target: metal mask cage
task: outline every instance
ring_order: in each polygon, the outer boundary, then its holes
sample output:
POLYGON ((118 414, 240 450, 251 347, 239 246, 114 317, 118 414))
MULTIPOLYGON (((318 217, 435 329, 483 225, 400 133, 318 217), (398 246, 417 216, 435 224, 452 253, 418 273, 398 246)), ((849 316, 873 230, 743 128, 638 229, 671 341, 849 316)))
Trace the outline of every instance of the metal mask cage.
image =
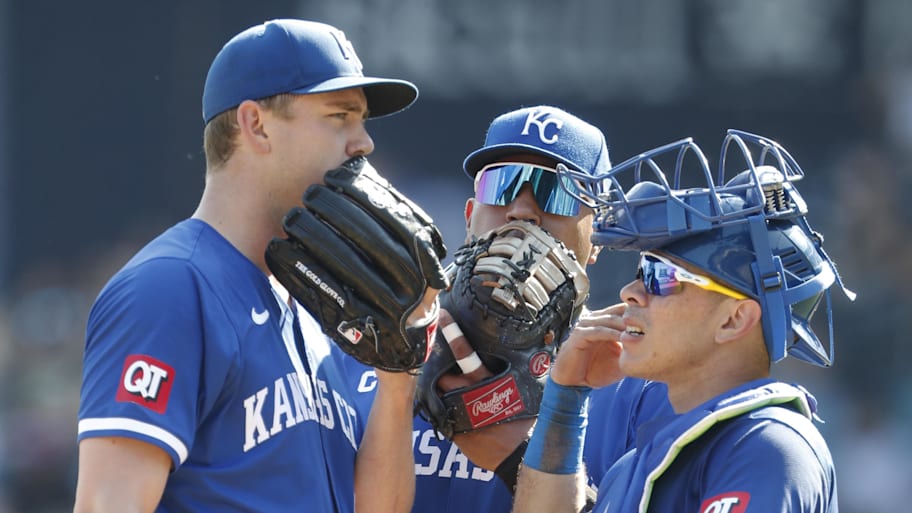
MULTIPOLYGON (((851 300, 855 294, 845 288, 832 262, 821 247, 822 237, 810 227, 805 216, 808 207, 794 185, 804 174, 797 162, 781 145, 765 137, 738 130, 728 130, 722 144, 718 170, 713 174, 704 153, 690 137, 644 152, 613 167, 608 173, 594 177, 560 166, 557 170, 573 179, 560 181, 561 185, 573 184, 568 193, 595 210, 592 243, 619 250, 648 250, 658 248, 687 246, 675 242, 723 228, 745 234, 755 256, 750 271, 754 283, 742 283, 741 289, 760 302, 763 309, 763 328, 771 361, 777 361, 789 355, 819 366, 831 366, 834 354, 832 312, 828 288, 836 281, 851 300), (770 232, 783 228, 782 220, 789 226, 797 226, 809 242, 798 249, 800 263, 817 262, 811 268, 796 272, 797 261, 780 247, 770 248, 770 232), (823 345, 810 328, 810 318, 822 297, 826 297, 829 343, 823 345)), ((712 275, 727 281, 706 260, 701 267, 712 275)))
POLYGON ((762 213, 766 219, 785 218, 806 214, 806 204, 791 183, 803 179, 804 173, 791 155, 776 142, 764 137, 737 130, 729 130, 723 142, 719 168, 714 178, 705 154, 691 137, 661 146, 631 158, 611 168, 608 173, 595 177, 558 165, 559 172, 574 179, 561 181, 561 186, 582 203, 595 210, 593 243, 623 248, 626 237, 637 238, 637 245, 653 240, 658 244, 680 236, 688 236, 698 231, 709 230, 733 221, 745 221, 749 216, 762 213), (668 222, 655 225, 643 220, 654 221, 657 217, 650 207, 663 211, 668 222), (752 158, 750 144, 759 147, 758 159, 752 158), (768 176, 773 168, 779 171, 779 177, 768 176), (662 169, 670 166, 673 171, 669 177, 662 169), (740 199, 734 206, 727 199, 740 199), (733 168, 738 170, 726 176, 733 168), (739 173, 738 180, 731 180, 739 173))

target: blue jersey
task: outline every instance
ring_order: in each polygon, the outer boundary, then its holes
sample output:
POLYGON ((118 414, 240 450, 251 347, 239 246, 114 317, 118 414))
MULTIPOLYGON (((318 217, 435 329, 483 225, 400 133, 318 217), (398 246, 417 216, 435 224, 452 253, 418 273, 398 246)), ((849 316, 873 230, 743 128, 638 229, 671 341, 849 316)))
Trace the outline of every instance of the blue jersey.
MULTIPOLYGON (((451 442, 438 435, 430 424, 420 417, 416 416, 413 429, 413 444, 416 478, 416 493, 412 512, 417 513, 462 513, 474 511, 493 512, 509 512, 512 508, 512 496, 503 482, 492 472, 475 465, 451 442)), ((363 415, 369 412, 376 388, 376 374, 374 369, 349 358, 347 364, 351 382, 355 389, 356 407, 363 415)))
MULTIPOLYGON (((462 513, 476 511, 509 513, 512 509, 512 496, 503 482, 492 472, 476 466, 451 442, 439 437, 431 425, 419 416, 414 419, 413 441, 416 475, 416 493, 412 513, 462 513)), ((631 378, 627 378, 614 385, 593 391, 590 401, 589 421, 584 456, 591 481, 597 483, 613 462, 633 447, 636 427, 658 415, 671 415, 673 411, 667 399, 667 389, 664 384, 631 378)), ((348 366, 357 399, 357 408, 366 415, 370 408, 376 386, 376 375, 374 369, 349 358, 348 366)))
POLYGON ((322 333, 316 322, 302 308, 290 309, 263 273, 206 223, 186 219, 148 244, 109 281, 93 305, 88 321, 77 438, 108 436, 130 437, 156 445, 171 455, 172 467, 158 511, 244 511, 283 512, 299 510, 303 503, 308 511, 353 511, 353 481, 356 450, 366 420, 354 408, 342 355, 322 333))
POLYGON ((610 386, 593 390, 590 395, 587 428, 583 455, 590 486, 597 486, 606 472, 614 463, 635 446, 637 431, 641 425, 657 417, 665 417, 675 414, 667 398, 667 386, 663 383, 634 378, 625 378, 610 386))
POLYGON ((600 486, 595 512, 634 513, 677 511, 700 513, 796 512, 817 513, 838 513, 835 473, 831 456, 823 439, 811 421, 813 414, 806 392, 793 386, 766 380, 758 380, 726 393, 684 414, 650 421, 639 429, 635 450, 628 453, 607 472, 600 486))

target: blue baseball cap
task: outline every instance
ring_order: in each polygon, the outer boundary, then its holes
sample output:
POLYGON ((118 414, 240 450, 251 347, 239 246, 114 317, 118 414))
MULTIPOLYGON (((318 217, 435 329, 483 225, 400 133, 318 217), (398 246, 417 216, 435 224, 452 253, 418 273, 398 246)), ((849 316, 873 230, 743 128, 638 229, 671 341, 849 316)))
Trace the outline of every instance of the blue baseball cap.
POLYGON ((471 179, 486 165, 497 161, 508 155, 518 153, 533 153, 552 158, 572 169, 596 176, 607 173, 611 167, 605 137, 600 129, 557 107, 543 105, 515 110, 501 115, 494 119, 488 129, 484 146, 468 155, 464 162, 464 170, 471 179))
POLYGON ((365 91, 370 117, 380 117, 403 110, 414 102, 418 94, 416 86, 408 81, 364 76, 361 62, 342 31, 332 26, 317 22, 293 19, 279 19, 249 28, 236 35, 223 46, 211 64, 205 83, 202 103, 203 119, 207 123, 218 114, 235 107, 245 100, 256 100, 284 93, 303 94, 327 92, 359 87, 365 91))

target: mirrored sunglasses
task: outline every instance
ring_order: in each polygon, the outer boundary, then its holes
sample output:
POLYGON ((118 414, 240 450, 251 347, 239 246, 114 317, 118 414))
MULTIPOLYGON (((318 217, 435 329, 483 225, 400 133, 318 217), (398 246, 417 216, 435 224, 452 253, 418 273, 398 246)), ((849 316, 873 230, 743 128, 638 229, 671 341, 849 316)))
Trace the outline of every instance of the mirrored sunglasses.
POLYGON ((649 252, 642 252, 636 277, 642 281, 647 293, 658 296, 667 296, 681 291, 684 283, 690 283, 703 289, 719 293, 737 299, 747 299, 746 295, 718 283, 707 277, 695 274, 659 255, 649 252))
POLYGON ((544 212, 564 216, 575 216, 579 214, 580 202, 566 191, 570 188, 570 178, 559 175, 555 169, 526 163, 506 163, 500 162, 483 167, 475 177, 475 198, 485 205, 506 206, 513 202, 520 193, 525 184, 529 183, 538 206, 544 212), (566 187, 560 185, 558 180, 563 180, 566 187))

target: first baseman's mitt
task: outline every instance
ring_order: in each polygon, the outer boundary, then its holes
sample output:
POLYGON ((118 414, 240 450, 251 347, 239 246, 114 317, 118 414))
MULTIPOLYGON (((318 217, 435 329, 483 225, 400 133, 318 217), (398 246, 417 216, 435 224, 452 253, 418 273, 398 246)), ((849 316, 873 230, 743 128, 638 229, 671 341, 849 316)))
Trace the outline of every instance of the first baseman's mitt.
POLYGON ((558 240, 536 225, 522 221, 513 221, 460 248, 456 253, 455 261, 448 270, 453 282, 452 287, 441 294, 441 304, 452 316, 484 364, 494 375, 474 385, 450 391, 442 395, 437 386, 440 376, 446 373, 460 373, 457 361, 444 333, 439 333, 430 357, 420 374, 415 409, 447 438, 486 426, 537 415, 546 376, 558 346, 568 335, 579 316, 588 297, 589 282, 584 270, 573 253, 558 240))
POLYGON ((273 238, 266 251, 266 263, 277 279, 320 323, 324 332, 346 352, 365 364, 388 371, 408 371, 420 367, 427 359, 437 325, 437 312, 415 325, 407 325, 407 319, 421 302, 427 288, 444 289, 449 283, 440 261, 446 254, 441 234, 429 216, 380 176, 364 157, 355 157, 325 175, 325 185, 312 185, 303 195, 303 207, 293 208, 283 219, 287 239, 273 238))

